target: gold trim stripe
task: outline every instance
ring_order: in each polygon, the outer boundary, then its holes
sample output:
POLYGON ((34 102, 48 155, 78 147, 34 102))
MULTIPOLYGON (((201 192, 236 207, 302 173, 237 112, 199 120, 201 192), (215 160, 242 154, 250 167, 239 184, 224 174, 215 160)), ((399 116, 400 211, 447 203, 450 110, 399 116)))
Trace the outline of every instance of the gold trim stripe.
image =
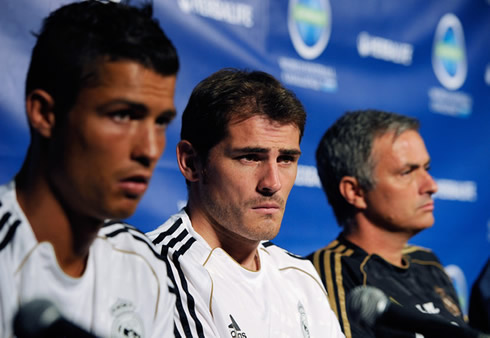
POLYGON ((364 266, 366 265, 368 261, 372 256, 373 255, 368 255, 363 261, 360 265, 360 271, 363 276, 363 286, 366 286, 367 280, 367 274, 364 270, 364 266))
POLYGON ((343 256, 348 256, 352 255, 353 251, 351 248, 343 252, 346 246, 342 245, 335 250, 335 269, 337 289, 338 294, 339 304, 344 331, 346 338, 352 338, 350 323, 348 319, 346 307, 346 299, 345 290, 343 285, 343 281, 342 268, 341 260, 343 256))
POLYGON ((412 259, 411 262, 414 263, 422 265, 431 265, 436 267, 444 271, 444 270, 443 266, 439 263, 434 261, 426 261, 414 259, 412 259))
POLYGON ((404 247, 402 251, 402 254, 408 254, 413 252, 420 251, 431 252, 431 250, 423 247, 411 245, 404 247))

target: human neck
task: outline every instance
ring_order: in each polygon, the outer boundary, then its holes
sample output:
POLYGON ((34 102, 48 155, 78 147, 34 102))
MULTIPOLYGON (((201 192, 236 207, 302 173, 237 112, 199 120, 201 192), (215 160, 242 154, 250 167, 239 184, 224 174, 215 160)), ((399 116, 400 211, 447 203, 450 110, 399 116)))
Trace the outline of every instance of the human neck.
POLYGON ((378 255, 391 264, 395 266, 402 267, 404 266, 403 255, 403 250, 411 236, 409 234, 402 232, 391 232, 375 225, 369 222, 358 221, 358 223, 345 232, 345 238, 361 248, 369 254, 374 254, 378 255))
POLYGON ((29 175, 23 169, 16 178, 16 191, 18 203, 29 221, 31 227, 38 242, 50 242, 53 246, 58 263, 62 270, 71 277, 80 277, 85 270, 90 247, 95 239, 103 221, 81 216, 69 211, 58 198, 42 175, 29 175))
POLYGON ((239 250, 234 250, 241 244, 226 243, 229 245, 224 245, 220 246, 224 251, 228 253, 231 257, 243 267, 251 271, 259 271, 261 266, 259 253, 258 252, 257 246, 251 248, 246 250, 239 250))
POLYGON ((254 272, 260 270, 260 257, 258 253, 258 246, 261 241, 255 241, 244 238, 236 234, 230 232, 218 224, 214 224, 200 208, 195 206, 189 201, 187 209, 192 226, 197 233, 205 240, 212 249, 220 247, 239 264, 243 267, 254 272))

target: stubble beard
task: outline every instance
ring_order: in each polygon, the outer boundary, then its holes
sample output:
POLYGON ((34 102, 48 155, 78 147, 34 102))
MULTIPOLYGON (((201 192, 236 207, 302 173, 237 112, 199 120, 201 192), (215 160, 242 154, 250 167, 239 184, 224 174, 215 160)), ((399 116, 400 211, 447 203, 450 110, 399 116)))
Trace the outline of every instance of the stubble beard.
POLYGON ((284 207, 284 200, 278 196, 262 197, 251 199, 240 205, 220 203, 210 198, 208 194, 203 194, 203 199, 208 217, 215 228, 218 232, 226 233, 230 236, 236 237, 238 236, 250 241, 255 241, 270 240, 276 237, 278 233, 282 219, 284 207), (251 210, 254 206, 267 201, 274 201, 280 206, 281 214, 276 214, 254 215, 251 210))

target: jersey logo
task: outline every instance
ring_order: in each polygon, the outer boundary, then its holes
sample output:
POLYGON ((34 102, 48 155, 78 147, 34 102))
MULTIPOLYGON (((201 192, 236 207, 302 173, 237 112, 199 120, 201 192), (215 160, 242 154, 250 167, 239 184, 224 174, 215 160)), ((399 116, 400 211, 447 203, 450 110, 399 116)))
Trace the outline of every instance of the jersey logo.
POLYGON ((420 312, 428 314, 436 314, 440 313, 440 309, 434 306, 433 302, 423 303, 422 305, 418 304, 415 306, 420 312))
POLYGON ((111 338, 144 338, 144 330, 143 323, 139 315, 135 312, 135 308, 132 302, 128 301, 129 300, 118 299, 115 304, 111 308, 111 313, 114 318, 115 316, 112 326, 111 334, 111 338))
POLYGON ((461 316, 461 312, 459 307, 453 299, 453 298, 446 294, 446 293, 444 289, 439 287, 435 287, 434 289, 435 291, 440 297, 443 303, 445 308, 454 316, 457 317, 461 316))
POLYGON ((308 326, 308 322, 305 309, 304 308, 301 302, 298 302, 298 311, 300 315, 301 329, 302 329, 303 337, 305 338, 309 338, 310 336, 309 328, 308 326))
POLYGON ((245 332, 242 332, 236 321, 234 319, 230 313, 230 316, 231 322, 228 326, 228 327, 230 331, 230 336, 235 338, 247 338, 247 336, 245 332))

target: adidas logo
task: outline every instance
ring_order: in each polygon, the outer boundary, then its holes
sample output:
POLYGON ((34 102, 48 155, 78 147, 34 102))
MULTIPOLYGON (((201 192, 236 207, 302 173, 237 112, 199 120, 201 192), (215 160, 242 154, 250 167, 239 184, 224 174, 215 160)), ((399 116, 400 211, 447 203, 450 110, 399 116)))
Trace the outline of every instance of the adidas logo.
POLYGON ((230 332, 230 336, 236 338, 247 338, 247 336, 245 332, 242 332, 239 326, 232 316, 230 313, 230 316, 231 322, 228 326, 230 332))

